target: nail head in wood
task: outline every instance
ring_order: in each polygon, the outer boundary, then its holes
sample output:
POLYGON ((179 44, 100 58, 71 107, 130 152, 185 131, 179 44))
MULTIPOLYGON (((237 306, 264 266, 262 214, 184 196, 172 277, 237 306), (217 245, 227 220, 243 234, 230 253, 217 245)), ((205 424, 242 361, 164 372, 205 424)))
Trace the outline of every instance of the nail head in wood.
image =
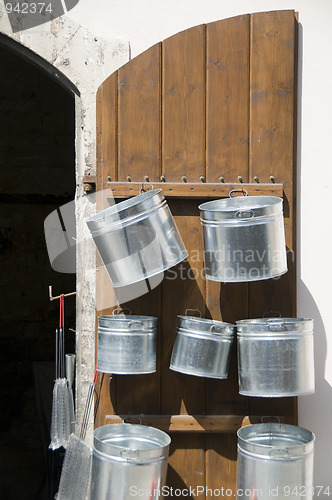
POLYGON ((275 179, 273 175, 270 175, 269 180, 270 178, 270 182, 275 183, 275 179))
POLYGON ((222 184, 225 180, 223 176, 220 176, 219 178, 219 182, 222 182, 222 184))
POLYGON ((254 181, 258 183, 259 181, 259 180, 258 176, 254 176, 254 181))
POLYGON ((127 176, 127 181, 129 182, 133 181, 132 180, 130 176, 127 176))
POLYGON ((183 175, 182 177, 182 181, 185 182, 187 182, 187 180, 186 176, 183 175))
POLYGON ((111 182, 111 176, 107 176, 107 182, 111 182))
POLYGON ((147 176, 144 176, 144 181, 149 182, 149 176, 145 175, 147 176))
POLYGON ((243 181, 243 180, 242 176, 238 176, 238 182, 242 183, 243 181))
POLYGON ((199 178, 201 182, 205 182, 205 180, 204 176, 201 175, 199 178))
POLYGON ((162 175, 160 178, 161 183, 162 182, 166 182, 166 177, 162 175))

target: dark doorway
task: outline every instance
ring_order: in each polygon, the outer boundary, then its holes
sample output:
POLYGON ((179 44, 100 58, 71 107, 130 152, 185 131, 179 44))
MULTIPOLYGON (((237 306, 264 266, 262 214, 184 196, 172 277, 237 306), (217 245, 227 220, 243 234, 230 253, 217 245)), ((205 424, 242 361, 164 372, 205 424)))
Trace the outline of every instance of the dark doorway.
MULTIPOLYGON (((7 500, 32 500, 49 498, 49 474, 47 470, 48 424, 50 417, 49 403, 52 397, 54 349, 54 332, 59 320, 59 301, 49 302, 48 287, 51 283, 55 295, 75 291, 75 274, 59 274, 50 267, 44 236, 44 220, 54 209, 74 199, 75 190, 75 106, 74 95, 61 86, 48 74, 21 55, 1 46, 0 51, 0 156, 1 170, 0 191, 1 327, 0 343, 1 373, 0 462, 1 471, 0 488, 0 497, 7 500)), ((75 298, 71 297, 65 303, 66 337, 66 352, 74 352, 75 337, 67 328, 75 328, 75 298)))

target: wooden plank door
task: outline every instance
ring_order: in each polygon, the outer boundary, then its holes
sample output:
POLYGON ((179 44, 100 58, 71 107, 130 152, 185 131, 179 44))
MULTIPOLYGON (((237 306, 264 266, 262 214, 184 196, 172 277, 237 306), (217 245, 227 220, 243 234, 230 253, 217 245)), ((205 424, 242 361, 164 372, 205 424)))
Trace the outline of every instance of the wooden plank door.
MULTIPOLYGON (((229 488, 236 492, 236 431, 246 415, 254 422, 263 415, 278 415, 286 422, 297 423, 296 398, 269 399, 242 397, 238 392, 236 347, 232 350, 229 378, 221 381, 188 376, 170 371, 169 364, 178 314, 184 314, 187 308, 198 308, 203 316, 234 323, 238 319, 262 316, 265 312, 278 310, 282 316, 296 316, 295 245, 295 209, 297 22, 294 12, 289 10, 245 15, 191 28, 154 46, 122 67, 102 84, 97 94, 97 191, 109 189, 120 198, 136 195, 143 184, 161 185, 189 253, 188 259, 169 271, 159 286, 125 305, 135 314, 159 316, 157 373, 150 375, 104 377, 100 392, 100 404, 95 426, 118 421, 118 416, 139 415, 144 422, 168 431, 172 438, 168 475, 168 484, 179 489, 205 487, 194 497, 203 500, 209 497, 207 489, 229 488), (222 284, 204 280, 203 243, 198 204, 206 199, 227 195, 230 188, 246 186, 249 191, 283 196, 289 271, 280 279, 254 283, 222 284)), ((114 296, 109 278, 101 267, 97 277, 97 295, 103 297, 114 296)), ((96 314, 110 314, 113 308, 101 307, 96 314)), ((100 210, 107 202, 101 197, 98 202, 100 210)))

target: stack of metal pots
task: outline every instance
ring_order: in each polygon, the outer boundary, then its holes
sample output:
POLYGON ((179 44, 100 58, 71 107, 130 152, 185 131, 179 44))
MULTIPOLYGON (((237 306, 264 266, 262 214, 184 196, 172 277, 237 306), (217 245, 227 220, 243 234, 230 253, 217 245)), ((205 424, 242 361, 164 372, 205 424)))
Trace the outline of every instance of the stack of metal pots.
MULTIPOLYGON (((169 369, 183 374, 224 380, 228 375, 231 346, 237 329, 239 394, 254 397, 275 397, 296 396, 314 393, 313 324, 312 319, 292 318, 263 318, 238 320, 235 325, 207 318, 183 315, 178 317, 176 333, 169 369)), ((287 264, 282 206, 282 198, 268 196, 234 197, 232 191, 229 198, 204 203, 199 206, 203 228, 205 272, 206 279, 221 282, 247 282, 275 278, 287 272, 287 264)), ((128 286, 159 274, 185 259, 188 255, 169 209, 160 190, 152 190, 108 208, 86 221, 115 288, 128 286)), ((238 473, 237 480, 238 498, 265 500, 271 496, 291 499, 296 488, 302 486, 306 492, 305 499, 311 498, 313 449, 314 435, 309 431, 299 427, 281 424, 262 423, 248 426, 238 430, 238 473)), ((101 500, 120 498, 128 500, 138 491, 160 491, 165 479, 170 438, 163 432, 149 427, 124 424, 114 424, 96 429, 94 441, 91 498, 101 500)), ((97 366, 99 371, 120 375, 152 373, 156 371, 156 346, 157 318, 146 316, 113 316, 99 316, 97 366)))

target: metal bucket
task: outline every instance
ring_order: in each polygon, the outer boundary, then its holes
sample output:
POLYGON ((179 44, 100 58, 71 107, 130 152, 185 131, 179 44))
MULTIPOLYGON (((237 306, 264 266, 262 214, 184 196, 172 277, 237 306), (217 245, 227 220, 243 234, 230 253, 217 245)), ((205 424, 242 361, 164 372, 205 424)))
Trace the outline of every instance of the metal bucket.
POLYGON ((314 441, 315 437, 313 433, 303 428, 290 425, 270 423, 249 425, 238 430, 237 496, 237 500, 266 500, 270 498, 277 498, 281 500, 297 499, 300 497, 308 500, 313 498, 313 463, 314 441))
POLYGON ((239 393, 249 396, 275 397, 296 396, 314 393, 314 360, 313 337, 313 320, 298 318, 263 318, 237 321, 238 353, 239 393))
POLYGON ((129 375, 132 374, 146 374, 156 372, 156 340, 157 324, 158 318, 147 316, 140 316, 108 315, 108 316, 98 316, 98 336, 97 359, 97 370, 105 373, 129 375))
POLYGON ((231 347, 236 326, 219 321, 190 316, 178 316, 177 333, 172 353, 170 365, 170 369, 186 374, 209 378, 222 379, 227 378, 231 347))
POLYGON ((171 213, 164 197, 159 189, 146 192, 105 209, 87 220, 87 224, 103 261, 111 278, 114 287, 121 287, 136 283, 163 272, 185 259, 188 255, 171 213))
POLYGON ((204 244, 205 275, 208 280, 226 282, 245 282, 262 280, 279 276, 287 272, 287 265, 282 205, 283 200, 277 197, 263 196, 257 196, 231 197, 232 191, 229 198, 207 202, 200 205, 201 215, 201 221, 203 226, 204 244))
POLYGON ((90 500, 130 500, 135 497, 144 500, 158 500, 162 498, 161 492, 166 480, 168 452, 171 439, 167 434, 160 430, 142 425, 124 424, 112 424, 97 428, 94 432, 94 441, 90 500))

